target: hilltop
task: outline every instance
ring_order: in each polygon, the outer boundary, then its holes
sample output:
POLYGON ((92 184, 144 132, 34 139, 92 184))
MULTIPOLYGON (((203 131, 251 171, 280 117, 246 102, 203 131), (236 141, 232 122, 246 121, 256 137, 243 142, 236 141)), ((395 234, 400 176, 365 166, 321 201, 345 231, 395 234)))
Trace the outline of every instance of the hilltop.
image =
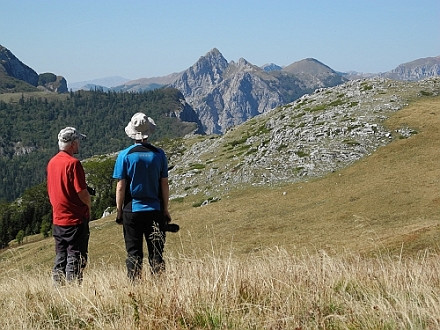
POLYGON ((172 168, 170 175, 172 182, 172 192, 175 198, 196 195, 206 199, 210 198, 219 199, 224 192, 242 185, 263 186, 303 181, 322 176, 352 164, 392 141, 397 137, 408 137, 417 132, 405 126, 393 131, 384 126, 384 121, 395 112, 403 108, 411 101, 425 95, 439 95, 439 79, 434 78, 417 82, 401 82, 379 78, 352 81, 332 88, 320 89, 293 102, 276 108, 228 131, 223 135, 206 138, 199 136, 190 137, 167 148, 172 168))

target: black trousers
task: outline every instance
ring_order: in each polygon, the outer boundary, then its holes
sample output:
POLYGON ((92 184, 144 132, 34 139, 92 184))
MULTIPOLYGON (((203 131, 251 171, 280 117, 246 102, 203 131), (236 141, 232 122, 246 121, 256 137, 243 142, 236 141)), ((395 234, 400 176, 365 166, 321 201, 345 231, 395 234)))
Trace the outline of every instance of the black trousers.
POLYGON ((165 222, 162 212, 158 211, 140 212, 129 212, 124 209, 123 218, 123 231, 127 255, 126 264, 128 277, 132 280, 141 278, 143 258, 143 240, 145 239, 148 251, 148 257, 151 273, 156 274, 165 270, 165 263, 163 258, 163 254, 166 236, 164 229, 165 222))
POLYGON ((84 220, 82 224, 71 226, 61 226, 53 225, 53 235, 55 242, 55 248, 56 256, 52 273, 55 284, 63 284, 66 280, 69 282, 76 280, 81 283, 83 276, 83 271, 87 264, 88 256, 88 245, 90 232, 89 229, 89 220, 84 220))

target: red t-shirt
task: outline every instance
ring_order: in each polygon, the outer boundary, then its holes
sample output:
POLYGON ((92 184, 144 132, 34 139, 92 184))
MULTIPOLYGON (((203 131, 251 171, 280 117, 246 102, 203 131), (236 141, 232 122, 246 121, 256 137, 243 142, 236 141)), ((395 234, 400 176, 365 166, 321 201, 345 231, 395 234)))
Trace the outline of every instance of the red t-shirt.
POLYGON ((61 151, 51 159, 47 166, 47 184, 49 197, 53 211, 53 222, 55 225, 64 226, 76 225, 81 223, 89 218, 89 213, 88 206, 81 201, 78 195, 79 192, 87 188, 84 170, 79 160, 63 151, 61 151))

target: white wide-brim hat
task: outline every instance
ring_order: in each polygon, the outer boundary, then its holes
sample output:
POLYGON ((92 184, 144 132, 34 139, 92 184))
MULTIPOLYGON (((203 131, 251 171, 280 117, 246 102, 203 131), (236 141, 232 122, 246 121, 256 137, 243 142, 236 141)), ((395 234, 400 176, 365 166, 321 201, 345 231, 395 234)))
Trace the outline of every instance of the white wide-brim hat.
POLYGON ((140 140, 147 139, 150 135, 154 133, 156 126, 155 122, 152 118, 148 117, 143 113, 140 112, 133 115, 130 121, 126 127, 125 126, 125 131, 128 137, 135 140, 140 140))

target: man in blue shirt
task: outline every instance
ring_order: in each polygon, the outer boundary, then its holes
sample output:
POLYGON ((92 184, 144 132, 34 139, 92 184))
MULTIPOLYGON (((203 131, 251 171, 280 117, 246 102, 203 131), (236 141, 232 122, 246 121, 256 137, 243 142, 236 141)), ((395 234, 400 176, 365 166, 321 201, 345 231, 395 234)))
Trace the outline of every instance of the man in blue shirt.
POLYGON ((135 113, 124 130, 128 136, 134 140, 134 144, 123 150, 119 153, 114 167, 113 178, 118 180, 116 190, 117 222, 122 223, 127 256, 126 263, 128 277, 132 280, 141 278, 143 257, 143 237, 145 237, 149 254, 148 258, 152 274, 161 273, 165 268, 163 253, 165 241, 165 227, 171 220, 168 208, 169 193, 168 172, 168 164, 166 156, 163 150, 147 143, 148 137, 154 132, 156 125, 152 119, 143 113, 135 113))

